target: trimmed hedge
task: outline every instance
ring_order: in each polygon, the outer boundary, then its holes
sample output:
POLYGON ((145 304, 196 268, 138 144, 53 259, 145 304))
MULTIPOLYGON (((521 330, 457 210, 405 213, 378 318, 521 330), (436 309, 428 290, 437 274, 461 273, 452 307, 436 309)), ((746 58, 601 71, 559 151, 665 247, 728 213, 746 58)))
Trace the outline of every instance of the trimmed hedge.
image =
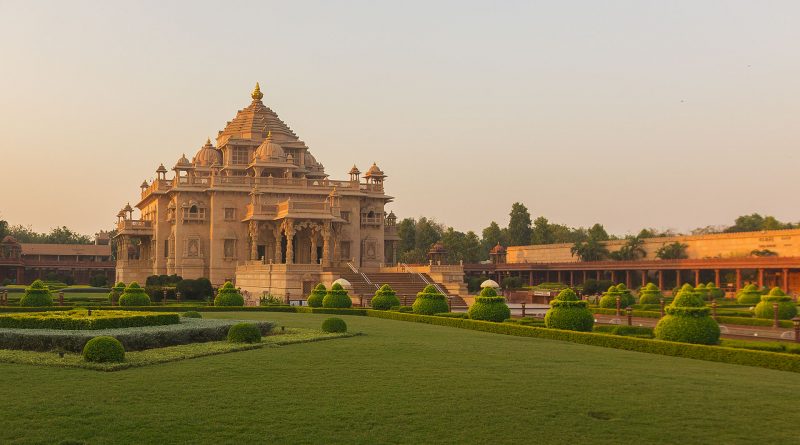
POLYGON ((177 324, 181 322, 177 313, 138 313, 123 311, 92 311, 90 316, 86 310, 73 310, 71 311, 25 313, 6 314, 0 315, 0 328, 21 329, 89 330, 110 329, 177 324))
POLYGON ((767 295, 762 297, 762 301, 755 306, 754 313, 755 317, 765 319, 774 319, 774 311, 773 304, 778 303, 778 318, 781 320, 789 320, 796 316, 798 312, 797 306, 792 300, 792 298, 788 296, 778 287, 774 287, 767 295))
POLYGON ((327 319, 323 321, 321 328, 323 332, 330 333, 342 333, 347 332, 347 326, 344 320, 339 318, 333 317, 327 319))
POLYGON ((322 306, 325 308, 348 308, 352 307, 352 302, 346 290, 338 283, 334 283, 323 299, 322 306))
POLYGON ((615 286, 610 286, 600 299, 599 304, 600 308, 616 308, 616 297, 620 297, 620 308, 625 309, 626 307, 634 305, 636 301, 630 291, 626 288, 624 284, 620 284, 615 286))
POLYGON ((703 344, 717 344, 720 336, 720 329, 717 321, 710 317, 710 308, 706 307, 699 294, 693 290, 681 290, 675 298, 670 306, 665 308, 667 315, 660 319, 654 330, 657 339, 670 341, 703 344))
POLYGON ((230 281, 227 281, 218 291, 217 295, 214 300, 214 306, 229 307, 240 307, 244 306, 244 299, 240 292, 234 286, 230 281))
POLYGON ((318 283, 307 298, 307 305, 310 307, 322 307, 323 303, 323 300, 327 293, 327 290, 324 284, 318 283))
POLYGON ((591 331, 594 323, 594 316, 588 308, 588 302, 580 300, 574 292, 569 288, 561 291, 555 299, 550 302, 551 307, 546 313, 544 318, 545 326, 549 328, 579 331, 591 331))
POLYGON ((83 349, 82 354, 85 361, 92 362, 96 362, 100 363, 109 362, 120 362, 124 361, 125 350, 122 344, 116 338, 108 336, 99 336, 93 338, 87 342, 83 349))
POLYGON ((120 306, 149 306, 151 302, 149 297, 146 293, 144 289, 139 286, 137 282, 131 282, 125 289, 121 296, 119 298, 118 302, 120 306))
POLYGON ((108 298, 110 305, 114 305, 118 304, 119 297, 123 294, 126 286, 123 282, 119 282, 115 284, 115 285, 108 294, 108 298))
POLYGON ((183 313, 182 312, 181 317, 186 318, 196 318, 200 319, 204 317, 201 316, 203 315, 196 311, 187 311, 183 313))
POLYGON ((470 319, 499 322, 502 322, 507 319, 511 318, 510 310, 504 297, 498 296, 494 288, 488 287, 484 287, 477 298, 467 312, 470 319))
POLYGON ((435 286, 431 285, 427 285, 422 291, 418 293, 412 307, 414 314, 430 315, 447 312, 449 311, 449 306, 447 302, 446 296, 438 292, 435 286))
POLYGON ((19 301, 20 306, 29 307, 39 307, 52 306, 53 302, 52 295, 49 289, 42 280, 37 279, 26 289, 24 294, 19 301))
POLYGON ((736 298, 738 303, 743 304, 754 305, 760 302, 762 295, 760 291, 756 285, 750 284, 741 289, 741 291, 737 294, 736 298))
POLYGON ((664 297, 661 291, 653 282, 649 283, 641 290, 639 300, 639 304, 644 305, 660 305, 660 301, 664 297))
POLYGON ((395 292, 388 284, 384 284, 381 288, 377 290, 371 301, 372 308, 378 310, 388 310, 395 306, 400 306, 400 301, 395 292))
POLYGON ((227 341, 231 343, 257 343, 261 342, 261 332, 259 327, 253 323, 241 322, 230 327, 230 328, 227 334, 227 341))
POLYGON ((368 315, 372 317, 415 322, 509 335, 565 341, 582 344, 663 355, 726 363, 760 367, 785 371, 800 372, 800 355, 779 353, 675 342, 641 338, 584 332, 560 330, 525 326, 513 323, 496 323, 474 320, 449 318, 402 313, 391 311, 369 311, 368 315))

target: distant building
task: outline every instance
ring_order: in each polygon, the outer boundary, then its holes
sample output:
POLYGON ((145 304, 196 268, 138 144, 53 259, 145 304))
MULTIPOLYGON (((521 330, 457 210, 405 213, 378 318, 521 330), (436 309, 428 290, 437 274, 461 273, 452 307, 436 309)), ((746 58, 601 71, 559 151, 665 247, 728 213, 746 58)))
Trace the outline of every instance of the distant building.
MULTIPOLYGON (((576 286, 589 279, 605 279, 625 283, 630 287, 636 287, 648 281, 656 282, 663 289, 686 283, 694 284, 712 282, 721 287, 737 290, 747 281, 763 286, 779 286, 787 292, 800 293, 800 229, 780 230, 648 238, 643 240, 644 258, 634 261, 605 261, 584 262, 571 253, 572 244, 560 244, 517 246, 496 249, 504 253, 504 258, 497 256, 491 264, 474 264, 465 266, 465 270, 471 275, 486 274, 497 278, 498 282, 508 276, 519 277, 523 283, 533 285, 545 282, 559 282, 576 286), (661 247, 675 242, 686 244, 685 259, 663 260, 656 258, 656 252, 661 247)), ((618 250, 625 244, 626 240, 614 240, 605 242, 607 249, 612 252, 618 250)))
POLYGON ((110 283, 115 277, 115 263, 112 257, 112 251, 106 236, 104 245, 102 237, 93 245, 67 244, 49 244, 19 243, 11 236, 6 236, 0 243, 0 282, 9 281, 18 284, 28 284, 37 279, 47 279, 54 276, 71 277, 76 284, 88 284, 93 275, 104 274, 110 283))

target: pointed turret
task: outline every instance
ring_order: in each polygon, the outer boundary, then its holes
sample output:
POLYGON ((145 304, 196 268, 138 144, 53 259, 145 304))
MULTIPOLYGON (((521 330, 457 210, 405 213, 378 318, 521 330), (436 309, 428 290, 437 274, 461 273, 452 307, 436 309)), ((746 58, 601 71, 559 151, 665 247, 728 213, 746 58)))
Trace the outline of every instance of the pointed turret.
POLYGON ((260 101, 263 97, 263 93, 261 92, 259 83, 257 82, 253 91, 251 94, 251 98, 256 101, 260 101))

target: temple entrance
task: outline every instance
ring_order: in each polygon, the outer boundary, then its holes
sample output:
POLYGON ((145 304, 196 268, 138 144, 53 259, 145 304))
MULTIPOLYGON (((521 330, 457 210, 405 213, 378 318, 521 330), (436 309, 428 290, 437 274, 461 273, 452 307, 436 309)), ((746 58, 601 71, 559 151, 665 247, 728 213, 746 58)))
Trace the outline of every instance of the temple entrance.
POLYGON ((261 260, 261 259, 266 257, 266 246, 264 245, 258 245, 257 248, 257 260, 261 260))
POLYGON ((317 260, 316 262, 318 265, 321 261, 323 254, 323 247, 321 246, 317 246, 316 251, 317 249, 316 256, 317 260))

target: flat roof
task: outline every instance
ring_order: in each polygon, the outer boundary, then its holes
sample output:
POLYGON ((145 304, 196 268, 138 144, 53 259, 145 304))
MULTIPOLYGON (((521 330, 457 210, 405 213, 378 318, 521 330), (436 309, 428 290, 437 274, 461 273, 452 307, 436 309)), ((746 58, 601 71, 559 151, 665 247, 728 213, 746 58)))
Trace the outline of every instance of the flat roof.
POLYGON ((73 255, 96 256, 111 256, 111 245, 102 245, 58 244, 21 243, 22 255, 73 255))

